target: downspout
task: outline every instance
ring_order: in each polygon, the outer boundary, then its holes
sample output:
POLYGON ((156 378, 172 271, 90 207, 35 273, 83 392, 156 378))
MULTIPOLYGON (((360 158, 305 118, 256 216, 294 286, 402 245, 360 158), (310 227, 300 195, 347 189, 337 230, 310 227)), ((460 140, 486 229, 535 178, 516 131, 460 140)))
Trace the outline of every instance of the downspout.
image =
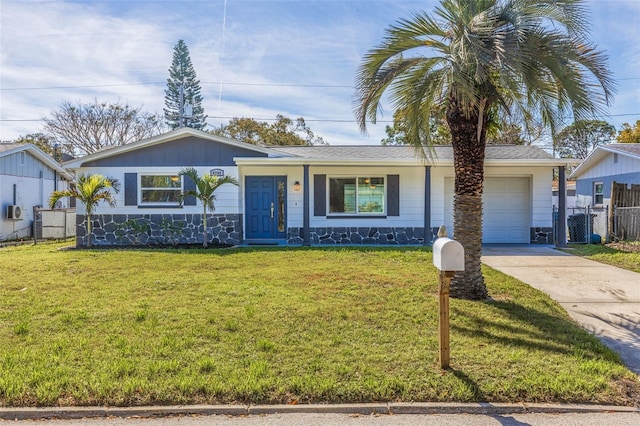
POLYGON ((559 166, 558 169, 558 222, 557 226, 558 232, 556 247, 567 247, 566 222, 566 200, 567 194, 566 187, 565 166, 559 166))
POLYGON ((42 207, 44 204, 44 172, 40 169, 39 176, 39 190, 40 188, 39 205, 42 207))
POLYGON ((425 174, 424 205, 424 236, 423 245, 431 245, 433 240, 431 224, 431 166, 425 166, 425 174))
POLYGON ((309 165, 305 164, 303 167, 303 233, 302 231, 303 245, 306 246, 310 246, 310 232, 309 228, 310 224, 310 196, 309 173, 309 165))

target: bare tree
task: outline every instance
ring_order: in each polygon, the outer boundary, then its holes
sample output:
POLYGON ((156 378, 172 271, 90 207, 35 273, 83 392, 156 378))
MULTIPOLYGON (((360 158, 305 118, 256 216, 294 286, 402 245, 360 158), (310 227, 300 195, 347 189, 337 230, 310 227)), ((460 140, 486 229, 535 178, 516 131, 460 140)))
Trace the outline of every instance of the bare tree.
POLYGON ((44 129, 61 147, 66 152, 73 155, 84 155, 93 153, 105 147, 121 145, 154 136, 163 132, 162 116, 141 111, 141 107, 133 108, 118 103, 110 104, 96 100, 91 103, 83 104, 73 104, 69 101, 64 101, 57 110, 53 111, 51 118, 44 118, 45 125, 44 129))

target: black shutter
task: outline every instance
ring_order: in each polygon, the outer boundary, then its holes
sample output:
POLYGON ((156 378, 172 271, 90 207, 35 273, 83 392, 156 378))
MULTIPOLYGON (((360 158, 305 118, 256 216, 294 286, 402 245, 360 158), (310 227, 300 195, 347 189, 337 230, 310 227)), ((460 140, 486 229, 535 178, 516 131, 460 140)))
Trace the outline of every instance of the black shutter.
MULTIPOLYGON (((188 176, 183 176, 184 182, 183 184, 185 192, 190 191, 196 191, 196 185, 195 181, 188 176)), ((184 200, 184 205, 189 206, 195 206, 196 204, 196 197, 194 196, 187 196, 184 200)))
POLYGON ((137 177, 137 173, 125 173, 124 178, 125 193, 124 196, 125 200, 124 201, 125 206, 133 206, 137 205, 138 195, 138 190, 137 185, 138 181, 137 177))
POLYGON ((326 216, 326 175, 322 174, 315 174, 314 177, 314 216, 326 216))
POLYGON ((400 216, 400 200, 399 179, 399 175, 387 175, 387 216, 400 216))

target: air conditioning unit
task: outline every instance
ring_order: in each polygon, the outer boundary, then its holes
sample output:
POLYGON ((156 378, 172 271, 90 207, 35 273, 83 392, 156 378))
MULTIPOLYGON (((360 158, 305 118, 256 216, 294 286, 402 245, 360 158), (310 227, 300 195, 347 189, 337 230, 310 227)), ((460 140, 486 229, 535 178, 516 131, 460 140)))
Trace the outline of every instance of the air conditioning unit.
POLYGON ((11 205, 7 206, 7 219, 20 220, 24 219, 23 218, 24 212, 22 207, 18 205, 11 205))

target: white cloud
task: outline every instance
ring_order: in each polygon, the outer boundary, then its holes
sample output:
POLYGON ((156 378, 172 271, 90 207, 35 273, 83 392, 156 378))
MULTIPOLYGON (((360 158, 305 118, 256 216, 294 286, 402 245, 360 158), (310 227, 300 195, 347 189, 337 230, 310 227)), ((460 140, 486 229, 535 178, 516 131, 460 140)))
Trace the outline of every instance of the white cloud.
MULTIPOLYGON (((375 1, 284 1, 228 0, 225 17, 223 1, 192 1, 32 2, 3 0, 0 6, 0 140, 14 139, 20 135, 40 131, 41 123, 37 121, 6 121, 38 119, 47 115, 65 100, 86 102, 96 98, 103 101, 127 103, 153 113, 162 113, 165 86, 175 43, 182 37, 189 47, 192 61, 201 82, 205 111, 212 126, 228 121, 217 117, 247 116, 273 119, 278 114, 305 118, 313 131, 333 144, 378 143, 384 136, 385 122, 369 126, 370 137, 361 136, 352 111, 353 88, 332 86, 352 86, 361 55, 378 44, 389 25, 417 10, 432 10, 436 0, 420 1, 379 0, 375 1), (220 82, 224 82, 220 100, 220 82)), ((639 35, 640 2, 633 0, 591 2, 594 40, 611 55, 611 69, 620 80, 620 90, 610 111, 614 115, 639 112, 640 82, 636 77, 640 61, 639 35)), ((640 119, 640 117, 612 117, 613 124, 640 119)), ((381 120, 390 120, 393 112, 387 109, 381 120)))

